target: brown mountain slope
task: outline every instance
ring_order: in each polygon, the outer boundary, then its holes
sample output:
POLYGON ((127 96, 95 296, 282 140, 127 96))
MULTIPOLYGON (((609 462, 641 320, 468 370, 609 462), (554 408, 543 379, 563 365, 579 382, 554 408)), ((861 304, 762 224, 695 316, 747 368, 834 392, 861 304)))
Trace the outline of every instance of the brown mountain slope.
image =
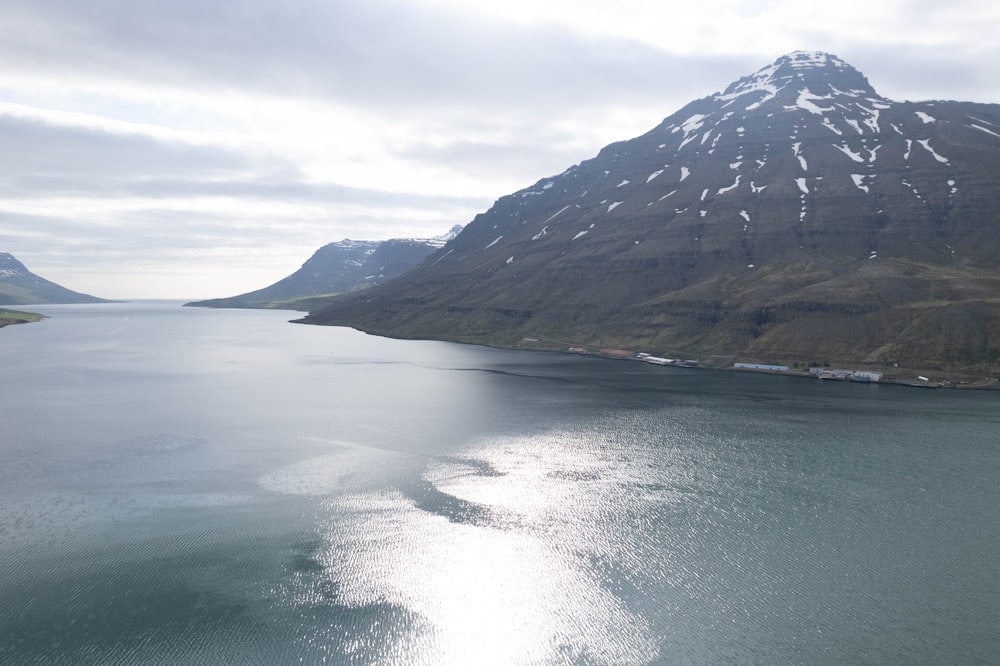
POLYGON ((669 350, 784 361, 821 359, 872 364, 902 362, 916 366, 996 372, 1000 349, 1000 106, 956 102, 896 103, 879 96, 861 74, 833 55, 801 52, 787 56, 715 94, 689 104, 643 136, 606 147, 596 157, 499 200, 435 256, 411 273, 359 295, 330 300, 305 320, 312 323, 348 325, 385 335, 513 345, 524 336, 654 351, 669 350))

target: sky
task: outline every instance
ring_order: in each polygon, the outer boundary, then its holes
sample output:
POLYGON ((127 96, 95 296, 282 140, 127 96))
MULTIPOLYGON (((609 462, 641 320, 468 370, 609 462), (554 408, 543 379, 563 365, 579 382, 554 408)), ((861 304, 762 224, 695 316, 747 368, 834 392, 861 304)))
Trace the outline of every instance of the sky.
POLYGON ((880 95, 897 100, 950 99, 1000 104, 1000 5, 991 0, 847 0, 809 5, 793 0, 671 2, 667 0, 268 0, 0 0, 0 250, 13 254, 35 273, 75 290, 107 298, 204 298, 234 295, 266 286, 293 272, 319 247, 333 241, 437 236, 487 210, 495 200, 594 156, 604 145, 643 134, 691 100, 703 97, 797 49, 833 52, 865 74, 880 95))

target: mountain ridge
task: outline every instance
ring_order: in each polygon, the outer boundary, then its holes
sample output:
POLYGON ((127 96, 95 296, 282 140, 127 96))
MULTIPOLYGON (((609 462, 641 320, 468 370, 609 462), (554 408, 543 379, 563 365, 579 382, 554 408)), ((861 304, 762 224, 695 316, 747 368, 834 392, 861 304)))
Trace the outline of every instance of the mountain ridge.
POLYGON ((73 291, 32 273, 25 265, 8 252, 0 252, 0 305, 52 304, 93 303, 109 302, 104 299, 73 291))
POLYGON ((429 238, 400 238, 381 241, 372 241, 345 239, 327 244, 317 250, 297 271, 267 287, 235 296, 191 302, 187 306, 208 307, 307 309, 314 299, 328 295, 362 290, 381 283, 409 271, 459 233, 462 225, 454 225, 447 233, 429 238))
POLYGON ((357 295, 317 302, 305 322, 350 326, 393 337, 427 337, 514 347, 524 337, 570 340, 635 349, 679 349, 760 359, 834 358, 877 365, 905 363, 995 371, 1000 359, 1000 283, 995 266, 1000 247, 1000 105, 950 101, 894 102, 877 94, 864 75, 834 55, 798 51, 681 108, 644 135, 607 145, 593 158, 495 201, 430 261, 406 275, 357 295))

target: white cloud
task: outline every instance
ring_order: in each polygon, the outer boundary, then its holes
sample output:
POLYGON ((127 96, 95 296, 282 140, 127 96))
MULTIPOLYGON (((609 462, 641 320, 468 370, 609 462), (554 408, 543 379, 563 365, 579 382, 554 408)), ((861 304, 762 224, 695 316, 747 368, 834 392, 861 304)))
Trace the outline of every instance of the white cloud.
POLYGON ((43 275, 75 289, 110 296, 215 296, 258 288, 296 269, 316 247, 332 240, 437 234, 482 212, 493 200, 592 156, 604 145, 642 133, 690 100, 711 93, 793 49, 831 50, 864 72, 879 92, 892 98, 1000 101, 1000 47, 993 33, 1000 11, 991 2, 896 0, 809 5, 782 0, 764 3, 718 0, 684 5, 638 0, 615 3, 575 0, 484 2, 476 0, 248 0, 214 3, 186 0, 50 0, 40 3, 0 0, 0 188, 0 250, 10 251, 43 275), (183 275, 197 275, 198 295, 184 288, 183 275), (260 260, 259 276, 246 258, 260 260))

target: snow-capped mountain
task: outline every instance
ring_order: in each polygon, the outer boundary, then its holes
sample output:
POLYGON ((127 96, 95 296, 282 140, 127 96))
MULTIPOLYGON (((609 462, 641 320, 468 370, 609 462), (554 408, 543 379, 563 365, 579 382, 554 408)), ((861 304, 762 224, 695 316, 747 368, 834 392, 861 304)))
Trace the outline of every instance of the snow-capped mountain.
POLYGON ((395 239, 400 242, 408 242, 418 244, 424 244, 437 249, 444 247, 447 243, 456 237, 463 229, 463 225, 455 225, 447 232, 433 237, 427 238, 395 239))
POLYGON ((606 146, 596 157, 501 199, 479 216, 431 262, 412 272, 406 281, 375 288, 362 299, 339 298, 308 321, 345 324, 388 335, 513 344, 523 336, 649 350, 684 350, 784 360, 830 358, 869 362, 997 363, 1000 359, 1000 275, 1000 105, 948 101, 896 102, 880 96, 861 73, 833 54, 797 51, 681 109, 643 136, 606 146))
POLYGON ((188 305, 215 307, 295 307, 293 301, 326 295, 357 291, 382 283, 410 271, 428 256, 445 245, 461 231, 461 225, 455 225, 448 233, 429 238, 405 238, 382 241, 358 241, 347 239, 323 246, 293 274, 265 288, 237 296, 196 302, 188 305))
POLYGON ((0 305, 39 304, 88 303, 106 302, 102 299, 70 290, 34 274, 12 255, 5 252, 0 252, 0 305))

